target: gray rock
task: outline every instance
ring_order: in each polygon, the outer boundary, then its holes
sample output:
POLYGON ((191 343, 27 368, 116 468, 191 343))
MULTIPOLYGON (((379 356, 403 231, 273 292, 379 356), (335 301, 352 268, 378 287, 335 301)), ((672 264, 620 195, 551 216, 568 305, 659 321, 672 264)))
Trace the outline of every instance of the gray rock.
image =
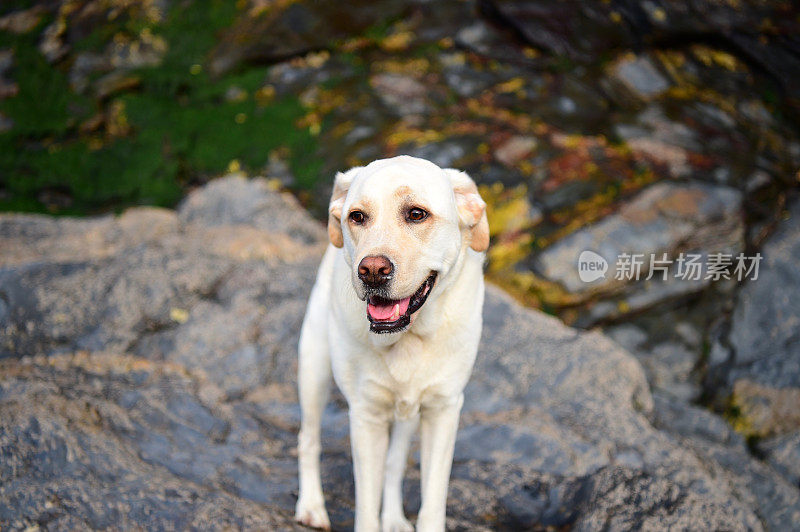
POLYGON ((429 110, 428 99, 428 89, 421 83, 412 77, 407 75, 392 73, 381 73, 370 77, 370 85, 375 91, 379 98, 390 111, 401 117, 412 115, 424 114, 429 110))
POLYGON ((503 164, 510 167, 513 166, 528 156, 535 150, 538 144, 534 137, 526 136, 513 136, 501 144, 494 152, 494 158, 503 164))
MULTIPOLYGON (((619 212, 570 235, 546 249, 537 258, 535 264, 546 278, 562 283, 566 289, 574 293, 609 291, 623 284, 615 276, 615 266, 621 254, 642 254, 645 261, 641 268, 641 279, 645 279, 651 255, 659 259, 663 253, 668 253, 668 259, 676 260, 679 251, 701 251, 705 253, 735 253, 743 249, 743 223, 741 213, 741 196, 738 191, 725 187, 700 184, 683 184, 660 182, 646 189, 621 208, 619 212), (595 251, 608 262, 609 269, 605 276, 592 282, 581 282, 578 271, 578 257, 585 250, 595 251)), ((679 290, 686 283, 676 280, 679 290)))
POLYGON ((479 143, 478 139, 474 137, 456 137, 437 142, 416 146, 410 146, 401 151, 406 154, 427 159, 442 167, 464 167, 469 161, 468 159, 476 153, 476 147, 479 143))
POLYGON ((491 86, 497 83, 496 75, 490 72, 479 70, 472 63, 468 61, 465 53, 460 53, 442 54, 439 58, 443 68, 442 73, 447 86, 457 94, 462 97, 476 97, 491 86))
MULTIPOLYGON (((306 300, 325 241, 324 231, 297 206, 259 180, 228 177, 193 192, 176 214, 156 209, 134 210, 122 216, 78 220, 16 215, 0 215, 0 247, 13 250, 0 265, 0 324, 4 329, 4 360, 0 361, 0 480, 0 527, 16 529, 46 523, 48 528, 119 528, 292 529, 291 517, 297 489, 294 446, 299 423, 295 386, 297 337, 306 300)), ((652 528, 762 529, 762 522, 778 529, 797 516, 799 493, 776 473, 727 443, 712 454, 652 425, 648 419, 663 410, 650 394, 644 372, 635 358, 599 332, 579 332, 542 313, 525 309, 494 287, 487 288, 484 334, 473 378, 468 385, 456 450, 448 509, 448 527, 482 530, 507 527, 652 528)), ((329 511, 335 528, 352 528, 353 491, 346 406, 337 392, 323 415, 323 475, 329 511)), ((417 453, 413 453, 405 489, 408 513, 413 518, 419 506, 417 453)), ((723 429, 709 431, 714 442, 726 442, 723 429)), ((684 423, 686 434, 701 432, 700 423, 684 423)))
MULTIPOLYGON (((593 304, 583 316, 576 320, 576 326, 589 327, 597 323, 617 319, 624 316, 648 310, 666 302, 679 300, 696 293, 710 286, 710 281, 702 277, 698 279, 692 278, 684 279, 678 276, 678 268, 674 266, 669 269, 665 279, 660 271, 651 279, 646 279, 647 275, 643 273, 640 278, 645 280, 621 287, 619 293, 593 304)), ((702 253, 697 253, 701 258, 700 263, 705 262, 707 256, 702 253)), ((649 258, 647 263, 642 265, 643 269, 649 265, 649 258)))
POLYGON ((116 69, 126 70, 147 67, 157 66, 161 63, 168 48, 167 43, 163 37, 149 33, 143 33, 140 39, 128 42, 124 41, 110 43, 106 51, 106 55, 111 66, 116 69))
POLYGON ((676 435, 696 441, 730 446, 745 450, 745 442, 743 437, 738 433, 723 419, 707 410, 682 401, 675 401, 671 396, 657 391, 654 395, 654 425, 676 435))
POLYGON ((792 529, 800 514, 800 503, 797 496, 797 485, 793 486, 768 466, 752 458, 746 450, 744 439, 722 419, 707 410, 675 401, 667 395, 655 394, 654 423, 661 429, 674 435, 683 446, 697 454, 715 476, 725 478, 731 490, 755 509, 767 529, 772 530, 792 529))
POLYGON ((758 449, 766 455, 767 461, 783 474, 785 478, 795 486, 800 486, 800 431, 799 431, 763 441, 758 444, 758 449))
POLYGON ((353 72, 352 66, 336 58, 331 58, 324 54, 312 56, 318 60, 308 60, 309 56, 302 62, 293 60, 277 63, 269 68, 266 81, 275 89, 276 95, 281 96, 288 94, 298 94, 309 87, 321 84, 335 78, 344 78, 352 76, 353 72))
POLYGON ((476 19, 464 24, 455 32, 454 39, 456 44, 460 47, 482 56, 517 63, 530 63, 519 46, 518 41, 508 29, 481 19, 476 19))
POLYGON ((261 429, 254 418, 208 408, 195 393, 198 381, 179 369, 121 356, 96 354, 89 356, 63 356, 26 362, 4 361, 0 389, 0 412, 4 420, 0 433, 0 450, 5 458, 0 466, 0 521, 4 528, 21 529, 39 524, 55 530, 121 528, 167 529, 172 528, 294 530, 291 518, 291 481, 295 473, 278 430, 271 435, 261 429), (274 490, 281 475, 286 478, 284 492, 274 490), (69 390, 67 397, 57 389, 69 390))
POLYGON ((666 91, 670 86, 669 82, 646 56, 637 56, 629 57, 625 56, 614 65, 612 70, 613 76, 631 92, 635 95, 642 99, 647 100, 657 96, 666 91))
POLYGON ((692 375, 697 361, 697 354, 677 343, 665 342, 653 347, 645 358, 640 358, 649 376, 653 376, 649 380, 653 388, 669 394, 682 401, 689 402, 697 400, 701 392, 698 379, 692 375))
POLYGON ((60 60, 69 52, 70 48, 64 41, 63 38, 66 28, 66 24, 63 18, 59 18, 47 26, 43 32, 39 44, 38 49, 49 63, 54 63, 60 60))
POLYGON ((111 69, 110 63, 105 54, 101 54, 90 52, 81 52, 75 56, 69 71, 69 79, 71 88, 76 92, 83 93, 89 87, 91 75, 97 72, 105 72, 111 69))
POLYGON ((737 379, 746 378, 770 387, 791 387, 800 388, 800 337, 797 332, 800 325, 800 308, 797 303, 800 298, 800 271, 797 266, 800 259, 800 202, 795 202, 788 208, 788 218, 783 221, 761 250, 762 259, 757 280, 747 282, 739 293, 731 325, 730 344, 734 352, 734 359, 729 371, 728 382, 732 384, 737 379))
POLYGON ((659 145, 676 147, 685 150, 699 151, 702 147, 698 133, 685 124, 671 120, 660 106, 651 103, 641 112, 637 115, 634 124, 617 123, 614 127, 615 131, 621 138, 630 142, 633 139, 647 138, 659 145))
POLYGON ((35 28, 38 24, 44 11, 42 6, 35 6, 30 8, 21 10, 13 11, 1 17, 0 18, 0 30, 7 31, 18 34, 23 34, 28 32, 35 28))
POLYGON ((308 243, 316 242, 326 234, 319 225, 299 210, 297 200, 289 194, 275 194, 270 183, 262 179, 249 179, 234 175, 225 179, 212 181, 209 185, 189 195, 178 208, 178 218, 181 223, 210 227, 232 225, 248 225, 264 231, 276 231, 285 232, 308 243))

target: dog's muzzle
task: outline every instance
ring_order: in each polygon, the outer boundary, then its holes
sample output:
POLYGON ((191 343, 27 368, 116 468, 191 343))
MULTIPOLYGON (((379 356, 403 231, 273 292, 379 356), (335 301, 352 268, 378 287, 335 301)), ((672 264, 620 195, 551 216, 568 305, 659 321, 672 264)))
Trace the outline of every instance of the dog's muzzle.
POLYGON ((409 297, 395 300, 386 298, 374 292, 367 295, 367 317, 370 323, 370 331, 376 333, 388 333, 401 331, 410 325, 411 315, 422 307, 433 288, 437 277, 437 272, 432 272, 414 293, 409 297))

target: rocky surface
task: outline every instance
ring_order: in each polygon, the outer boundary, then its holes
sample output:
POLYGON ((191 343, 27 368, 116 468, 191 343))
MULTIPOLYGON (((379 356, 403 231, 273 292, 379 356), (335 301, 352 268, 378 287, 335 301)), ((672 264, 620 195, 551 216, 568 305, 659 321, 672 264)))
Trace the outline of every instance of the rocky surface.
POLYGON ((800 255, 800 202, 789 207, 783 222, 762 249, 763 260, 761 264, 757 282, 750 283, 739 292, 729 334, 732 362, 729 377, 729 383, 745 377, 767 386, 800 388, 800 308, 797 303, 800 296, 800 271, 797 266, 800 255))
POLYGON ((756 281, 748 283, 738 292, 729 327, 718 334, 710 352, 708 379, 718 398, 725 398, 729 393, 734 423, 741 432, 758 441, 758 450, 792 482, 797 484, 800 447, 797 431, 800 427, 800 343, 797 332, 800 319, 797 302, 798 290, 797 260, 800 256, 800 203, 795 202, 786 209, 782 223, 761 249, 763 257, 756 281))
MULTIPOLYGON (((133 209, 118 217, 78 219, 1 215, 0 321, 4 357, 0 363, 0 527, 13 530, 36 526, 53 530, 92 528, 290 529, 296 491, 295 442, 299 414, 295 390, 295 347, 306 300, 325 241, 324 229, 266 181, 227 177, 192 193, 177 210, 133 209)), ((585 530, 617 528, 787 529, 800 520, 800 491, 768 465, 750 457, 741 438, 712 413, 652 395, 637 359, 599 332, 579 332, 540 312, 523 308, 495 287, 488 287, 484 333, 475 373, 468 387, 457 445, 448 508, 448 528, 465 530, 569 527, 585 530)), ((345 404, 336 394, 324 417, 323 477, 334 529, 352 527, 353 492, 345 404)), ((418 510, 418 454, 414 451, 405 488, 408 514, 418 510)), ((775 468, 786 462, 786 454, 775 454, 775 468)))
POLYGON ((588 4, 575 0, 561 2, 556 8, 549 2, 538 0, 485 0, 480 3, 483 10, 515 28, 525 40, 535 46, 578 61, 597 60, 599 55, 610 50, 643 46, 664 47, 712 35, 727 48, 736 50, 768 72, 786 87, 789 100, 796 106, 800 97, 798 45, 794 35, 798 7, 790 2, 758 2, 750 1, 733 4, 703 0, 684 2, 660 0, 644 4, 624 1, 611 1, 600 4, 588 4))
MULTIPOLYGON (((743 222, 741 214, 741 194, 729 188, 699 184, 686 185, 662 182, 648 188, 622 207, 619 212, 564 238, 538 255, 536 265, 546 278, 562 283, 569 292, 608 291, 621 284, 615 273, 623 273, 616 268, 620 256, 639 254, 643 260, 638 280, 645 280, 651 268, 650 256, 660 259, 666 254, 668 260, 675 261, 680 253, 718 253, 735 254, 743 250, 743 222), (609 270, 605 276, 591 282, 581 281, 577 267, 580 254, 585 250, 593 250, 609 264, 609 270), (564 268, 573 264, 575 268, 564 268)), ((709 283, 683 283, 691 290, 699 290, 709 283)), ((653 279, 673 278, 672 272, 667 276, 655 270, 653 279)))

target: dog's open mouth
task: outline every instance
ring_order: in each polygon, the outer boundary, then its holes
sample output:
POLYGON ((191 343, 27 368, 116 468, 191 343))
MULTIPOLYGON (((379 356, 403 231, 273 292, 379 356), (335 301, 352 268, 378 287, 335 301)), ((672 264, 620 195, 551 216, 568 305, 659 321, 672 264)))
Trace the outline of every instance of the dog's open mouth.
POLYGON ((409 297, 396 300, 388 299, 375 295, 369 296, 367 300, 367 317, 370 322, 370 332, 383 333, 397 332, 408 326, 411 322, 411 315, 422 307, 431 291, 437 278, 437 272, 432 272, 415 293, 409 297))

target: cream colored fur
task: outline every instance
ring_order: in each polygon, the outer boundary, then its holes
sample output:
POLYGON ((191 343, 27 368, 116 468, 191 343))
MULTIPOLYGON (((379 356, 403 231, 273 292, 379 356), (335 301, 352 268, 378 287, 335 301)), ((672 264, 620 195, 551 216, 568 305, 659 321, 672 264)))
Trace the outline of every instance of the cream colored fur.
POLYGON ((414 529, 403 515, 401 487, 410 439, 419 426, 421 437, 421 481, 422 503, 416 523, 417 531, 444 531, 447 490, 464 388, 472 370, 481 333, 484 290, 483 265, 489 234, 484 205, 472 180, 465 173, 439 167, 425 160, 404 156, 374 162, 337 175, 330 206, 329 231, 330 243, 321 264, 302 328, 299 350, 298 380, 302 419, 298 445, 300 488, 295 519, 312 527, 329 528, 320 479, 320 423, 332 376, 348 402, 356 489, 355 531, 409 531, 414 529), (411 296, 434 270, 439 276, 425 303, 412 317, 411 325, 401 332, 382 334, 371 333, 366 314, 365 290, 357 274, 358 263, 366 256, 378 254, 388 257, 396 268, 388 289, 393 300, 411 296), (406 222, 401 213, 412 204, 425 209, 431 216, 419 225, 406 222), (368 224, 354 225, 347 216, 355 208, 368 214, 368 224))

